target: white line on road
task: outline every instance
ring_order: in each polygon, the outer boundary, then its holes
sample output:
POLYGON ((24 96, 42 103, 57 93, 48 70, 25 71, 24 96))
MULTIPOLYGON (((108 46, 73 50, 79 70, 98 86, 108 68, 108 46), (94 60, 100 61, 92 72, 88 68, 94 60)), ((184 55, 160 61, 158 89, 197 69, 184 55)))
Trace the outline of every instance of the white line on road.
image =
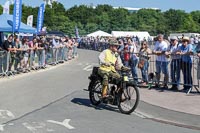
POLYGON ((136 111, 134 111, 133 114, 139 117, 144 119, 147 118, 154 118, 154 117, 150 115, 145 113, 138 110, 136 111))
POLYGON ((0 110, 0 118, 6 119, 9 118, 15 118, 14 114, 10 111, 8 110, 0 110))
POLYGON ((73 126, 69 125, 70 119, 66 119, 62 122, 60 122, 52 120, 47 120, 47 122, 56 124, 61 125, 69 129, 75 129, 73 126))
POLYGON ((4 131, 4 126, 7 126, 5 125, 0 125, 0 131, 4 132, 2 131, 4 131))
POLYGON ((86 71, 91 71, 93 66, 91 65, 87 65, 87 66, 82 69, 86 71))
POLYGON ((29 130, 34 133, 38 130, 37 129, 29 124, 27 123, 23 123, 24 126, 29 130))
POLYGON ((37 129, 44 129, 46 126, 46 124, 42 122, 32 122, 31 124, 24 122, 26 123, 22 123, 22 125, 24 125, 27 129, 33 133, 35 133, 39 130, 37 129))

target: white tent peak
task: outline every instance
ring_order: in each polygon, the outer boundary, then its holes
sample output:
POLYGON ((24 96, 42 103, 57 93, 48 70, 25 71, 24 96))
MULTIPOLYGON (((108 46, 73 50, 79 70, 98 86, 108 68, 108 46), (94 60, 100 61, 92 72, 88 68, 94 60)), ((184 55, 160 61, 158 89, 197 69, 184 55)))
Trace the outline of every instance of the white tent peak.
POLYGON ((144 38, 148 39, 150 36, 150 34, 146 31, 112 31, 112 33, 111 33, 113 37, 124 37, 131 36, 129 37, 134 36, 136 36, 141 40, 145 39, 144 38))
POLYGON ((112 35, 106 32, 99 30, 98 31, 91 33, 86 36, 91 37, 98 37, 96 36, 102 37, 100 36, 107 37, 111 37, 112 35))

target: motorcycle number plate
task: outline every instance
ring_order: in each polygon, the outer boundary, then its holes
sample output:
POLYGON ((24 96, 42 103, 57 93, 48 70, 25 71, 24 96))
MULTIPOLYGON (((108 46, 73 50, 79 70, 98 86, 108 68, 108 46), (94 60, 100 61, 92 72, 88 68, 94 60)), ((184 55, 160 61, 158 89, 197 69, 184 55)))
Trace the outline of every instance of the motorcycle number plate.
POLYGON ((124 81, 129 81, 128 76, 124 76, 124 81))

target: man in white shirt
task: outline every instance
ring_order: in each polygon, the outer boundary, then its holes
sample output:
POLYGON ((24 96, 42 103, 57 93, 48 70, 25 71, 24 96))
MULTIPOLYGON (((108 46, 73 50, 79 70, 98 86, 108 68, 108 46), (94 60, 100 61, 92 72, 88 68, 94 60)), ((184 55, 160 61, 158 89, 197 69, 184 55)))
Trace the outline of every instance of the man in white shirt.
POLYGON ((164 86, 162 87, 167 88, 168 88, 167 85, 169 79, 168 64, 169 64, 168 57, 167 58, 166 53, 168 46, 167 41, 166 43, 163 39, 163 35, 161 34, 160 33, 157 37, 158 41, 155 43, 155 47, 153 51, 153 53, 157 55, 156 60, 156 70, 157 76, 156 74, 157 80, 156 87, 159 87, 160 76, 161 72, 161 70, 164 75, 164 86))

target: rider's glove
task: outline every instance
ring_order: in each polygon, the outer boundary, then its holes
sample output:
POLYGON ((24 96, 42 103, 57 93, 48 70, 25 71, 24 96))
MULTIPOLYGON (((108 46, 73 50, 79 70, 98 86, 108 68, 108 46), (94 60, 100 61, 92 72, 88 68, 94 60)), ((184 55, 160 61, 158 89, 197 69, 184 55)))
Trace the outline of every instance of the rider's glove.
POLYGON ((123 66, 121 68, 122 71, 130 71, 131 69, 129 67, 123 66))

